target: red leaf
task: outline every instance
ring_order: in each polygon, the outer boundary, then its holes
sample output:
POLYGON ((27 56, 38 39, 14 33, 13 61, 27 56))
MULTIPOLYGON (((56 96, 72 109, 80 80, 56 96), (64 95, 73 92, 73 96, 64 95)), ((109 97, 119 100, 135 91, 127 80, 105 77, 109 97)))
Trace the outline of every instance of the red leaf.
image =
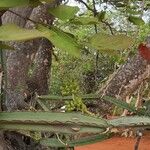
POLYGON ((150 61, 150 48, 145 45, 146 44, 141 43, 138 47, 139 53, 141 57, 148 61, 150 61))

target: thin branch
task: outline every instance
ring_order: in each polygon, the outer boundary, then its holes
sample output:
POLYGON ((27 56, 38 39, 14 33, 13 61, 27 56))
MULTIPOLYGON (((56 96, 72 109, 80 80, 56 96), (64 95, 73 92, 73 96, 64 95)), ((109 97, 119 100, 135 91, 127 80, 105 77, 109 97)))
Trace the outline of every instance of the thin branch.
POLYGON ((53 50, 52 49, 52 54, 54 57, 56 62, 57 61, 58 63, 59 59, 58 56, 55 54, 53 50))
MULTIPOLYGON (((94 5, 96 5, 95 0, 93 0, 93 14, 95 18, 97 14, 96 6, 94 5)), ((94 26, 95 28, 95 33, 97 33, 98 32, 96 23, 94 26)))
POLYGON ((0 17, 2 17, 2 15, 8 10, 1 10, 0 13, 0 17))
POLYGON ((87 3, 82 0, 78 0, 76 1, 80 2, 86 6, 86 8, 94 13, 94 9, 90 8, 87 4, 87 3))
POLYGON ((45 26, 50 27, 50 25, 46 24, 43 22, 38 22, 31 19, 27 17, 25 17, 9 9, 10 10, 6 10, 9 12, 16 15, 17 16, 25 20, 26 22, 27 20, 33 22, 35 24, 41 24, 45 26))
MULTIPOLYGON (((97 49, 96 53, 95 62, 95 76, 94 74, 95 78, 95 84, 97 87, 97 83, 98 69, 98 64, 99 56, 99 52, 97 49)), ((93 16, 96 17, 97 13, 95 0, 93 0, 93 7, 94 11, 93 12, 93 16)), ((95 23, 94 26, 96 35, 98 32, 97 26, 95 23)))
POLYGON ((28 20, 36 24, 37 22, 33 20, 31 20, 31 19, 27 17, 23 17, 23 16, 9 9, 8 12, 9 12, 16 15, 17 16, 25 20, 28 20))
MULTIPOLYGON (((93 12, 94 16, 94 18, 97 14, 96 8, 95 5, 95 1, 93 0, 93 3, 94 9, 90 8, 83 0, 78 0, 76 1, 80 2, 85 5, 87 9, 93 12)), ((114 34, 111 26, 108 22, 104 21, 100 21, 103 23, 107 26, 108 26, 109 29, 112 35, 114 34)), ((95 27, 95 30, 98 30, 96 28, 98 27, 95 27)), ((96 26, 96 25, 95 24, 95 26, 96 26)))
POLYGON ((107 22, 105 21, 100 21, 103 23, 107 26, 108 26, 109 29, 112 35, 114 35, 111 25, 107 22))

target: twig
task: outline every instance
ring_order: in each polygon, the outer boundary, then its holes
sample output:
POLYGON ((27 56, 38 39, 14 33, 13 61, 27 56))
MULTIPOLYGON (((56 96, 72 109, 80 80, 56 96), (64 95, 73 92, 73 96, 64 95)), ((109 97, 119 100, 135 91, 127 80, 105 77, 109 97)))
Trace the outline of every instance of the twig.
POLYGON ((58 134, 56 133, 57 138, 59 142, 63 144, 66 148, 67 149, 68 148, 68 144, 63 142, 60 138, 58 134))
POLYGON ((86 4, 87 3, 81 0, 76 0, 79 2, 80 2, 86 6, 86 8, 94 13, 94 9, 91 8, 86 4))
POLYGON ((57 61, 58 63, 59 59, 58 56, 55 54, 53 50, 52 49, 52 54, 54 57, 56 62, 57 61))
MULTIPOLYGON (((82 0, 77 0, 78 2, 80 2, 86 6, 87 9, 93 12, 94 15, 94 18, 97 15, 97 11, 96 12, 95 1, 93 0, 93 6, 94 6, 94 9, 91 8, 83 1, 82 0)), ((106 26, 108 26, 109 29, 112 35, 114 34, 111 25, 108 22, 105 21, 100 21, 105 24, 106 26)), ((95 26, 95 30, 97 30, 95 26)), ((96 26, 96 25, 95 25, 96 26)))
POLYGON ((23 17, 23 16, 9 9, 8 8, 8 12, 12 13, 21 18, 25 20, 28 20, 36 24, 37 22, 33 20, 31 20, 31 19, 27 17, 23 17))
POLYGON ((35 24, 41 24, 45 26, 49 27, 51 26, 42 22, 38 22, 31 19, 27 17, 25 17, 9 9, 8 12, 9 12, 16 15, 17 16, 25 20, 26 22, 27 20, 33 22, 35 24))
POLYGON ((107 26, 108 26, 109 29, 112 35, 114 34, 111 26, 108 22, 104 21, 100 21, 103 23, 107 26))

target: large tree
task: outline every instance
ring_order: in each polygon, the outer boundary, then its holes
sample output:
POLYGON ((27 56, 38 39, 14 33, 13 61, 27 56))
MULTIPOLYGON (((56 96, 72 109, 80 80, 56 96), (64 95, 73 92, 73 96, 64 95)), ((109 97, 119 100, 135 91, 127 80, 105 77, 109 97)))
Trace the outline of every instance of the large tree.
MULTIPOLYGON (((6 96, 5 101, 3 105, 3 110, 14 111, 24 109, 30 109, 30 104, 34 99, 32 97, 35 92, 40 95, 43 94, 47 94, 49 89, 48 88, 48 82, 50 78, 49 73, 50 73, 52 50, 52 45, 47 39, 43 38, 38 38, 38 39, 26 41, 27 42, 9 42, 8 44, 16 50, 8 50, 4 53, 6 68, 5 67, 6 72, 5 77, 7 81, 5 84, 6 96), (32 68, 32 74, 29 73, 32 68)), ((24 28, 31 29, 35 28, 36 23, 45 23, 48 25, 52 25, 54 18, 48 13, 48 9, 55 6, 58 2, 56 1, 52 4, 47 4, 36 7, 35 8, 31 7, 27 7, 13 8, 6 11, 2 16, 2 24, 12 23, 24 28)), ((2 135, 3 141, 1 139, 1 149, 12 149, 10 150, 17 149, 19 150, 24 149, 36 149, 36 146, 32 139, 28 138, 28 140, 21 138, 23 137, 21 134, 13 132, 4 132, 4 135, 2 135)), ((41 149, 43 148, 38 148, 41 149)))

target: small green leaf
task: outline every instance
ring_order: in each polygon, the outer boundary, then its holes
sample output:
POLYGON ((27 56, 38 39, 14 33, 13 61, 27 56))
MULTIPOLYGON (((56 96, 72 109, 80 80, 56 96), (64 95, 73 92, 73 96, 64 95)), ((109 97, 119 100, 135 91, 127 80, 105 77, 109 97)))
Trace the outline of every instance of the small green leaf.
POLYGON ((97 18, 91 17, 77 17, 70 21, 70 23, 71 23, 79 25, 85 25, 98 24, 99 22, 97 18))
POLYGON ((132 112, 136 113, 137 111, 135 107, 131 106, 127 103, 121 100, 119 100, 115 98, 107 96, 104 96, 103 99, 107 101, 112 103, 117 106, 128 110, 132 112))
POLYGON ((0 26, 0 41, 19 41, 32 39, 40 37, 44 37, 43 36, 38 30, 34 29, 31 30, 27 29, 21 28, 13 24, 6 24, 8 25, 4 25, 0 26))
POLYGON ((111 35, 100 33, 93 35, 89 40, 89 45, 90 43, 92 47, 99 50, 117 50, 129 48, 133 43, 133 39, 127 36, 122 34, 116 35, 111 35))
POLYGON ((0 0, 0 7, 5 8, 13 7, 20 6, 24 6, 29 4, 29 0, 0 0))
POLYGON ((129 18, 127 19, 135 25, 139 25, 140 26, 145 24, 145 23, 142 18, 133 16, 129 16, 131 17, 127 17, 129 18))
POLYGON ((71 36, 65 32, 64 32, 61 30, 57 28, 53 27, 50 29, 47 28, 43 26, 38 26, 38 30, 41 31, 42 34, 48 39, 58 48, 65 51, 74 56, 79 57, 80 55, 80 48, 76 41, 76 39, 71 36))
POLYGON ((60 5, 55 8, 51 8, 49 9, 49 13, 50 13, 57 18, 58 18, 65 21, 69 19, 70 19, 74 18, 75 14, 79 11, 79 9, 76 5, 75 7, 64 5, 60 5))

